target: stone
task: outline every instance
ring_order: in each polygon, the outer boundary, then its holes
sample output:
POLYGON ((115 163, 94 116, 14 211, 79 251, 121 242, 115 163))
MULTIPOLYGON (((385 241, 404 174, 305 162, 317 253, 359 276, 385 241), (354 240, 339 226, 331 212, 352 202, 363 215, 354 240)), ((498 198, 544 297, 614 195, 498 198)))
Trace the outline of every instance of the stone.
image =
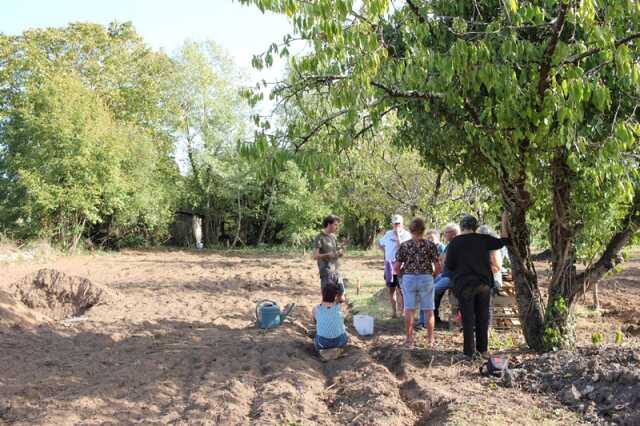
POLYGON ((571 385, 571 387, 563 392, 562 399, 564 401, 567 403, 572 404, 579 402, 582 396, 578 389, 574 386, 576 385, 571 385))

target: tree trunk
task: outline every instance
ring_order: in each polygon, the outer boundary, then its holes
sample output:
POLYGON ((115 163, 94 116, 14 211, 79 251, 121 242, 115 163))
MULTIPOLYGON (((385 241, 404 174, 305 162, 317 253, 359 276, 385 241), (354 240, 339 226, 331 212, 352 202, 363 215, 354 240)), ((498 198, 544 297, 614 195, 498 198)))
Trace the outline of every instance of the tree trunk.
POLYGON ((242 228, 242 207, 241 202, 240 195, 238 192, 237 198, 238 212, 237 225, 235 237, 231 245, 233 247, 235 247, 238 242, 242 243, 242 240, 240 236, 242 228))
POLYGON ((548 307, 545 319, 545 344, 547 350, 562 348, 571 349, 575 346, 575 320, 572 307, 574 300, 578 293, 573 291, 576 284, 576 278, 575 230, 573 214, 571 207, 572 183, 574 175, 566 161, 568 153, 566 148, 558 148, 551 164, 553 195, 552 201, 553 207, 553 215, 550 221, 550 237, 552 256, 552 277, 549 287, 548 307))
POLYGON ((258 239, 257 244, 262 244, 263 242, 267 227, 269 221, 273 203, 275 197, 276 189, 275 180, 271 186, 271 192, 268 204, 263 223, 262 223, 258 239))
POLYGON ((513 182, 504 177, 501 180, 501 188, 504 200, 511 214, 510 221, 510 243, 508 247, 515 289, 520 321, 521 321, 523 333, 528 346, 537 351, 542 351, 544 347, 544 312, 541 295, 538 287, 537 276, 531 257, 530 248, 530 232, 526 220, 526 212, 530 202, 529 195, 525 188, 525 182, 523 178, 513 182))
POLYGON ((377 223, 371 220, 367 220, 364 224, 358 226, 360 232, 358 244, 363 250, 368 250, 373 245, 376 233, 377 223))

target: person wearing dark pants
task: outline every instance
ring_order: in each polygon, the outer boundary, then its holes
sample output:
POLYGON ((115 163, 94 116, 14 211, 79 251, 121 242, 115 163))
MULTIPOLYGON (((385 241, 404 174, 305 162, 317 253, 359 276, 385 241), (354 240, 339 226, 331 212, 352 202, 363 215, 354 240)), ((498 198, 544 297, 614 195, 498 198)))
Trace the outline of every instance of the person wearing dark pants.
POLYGON ((487 353, 488 349, 488 331, 490 316, 490 305, 492 288, 486 284, 480 284, 465 287, 460 294, 459 301, 462 316, 462 320, 464 340, 464 353, 469 356, 473 356, 475 350, 482 354, 487 353))
POLYGON ((494 285, 494 279, 491 266, 491 252, 499 249, 508 244, 508 216, 506 212, 502 214, 501 233, 501 238, 496 238, 490 235, 476 233, 478 222, 476 218, 468 215, 464 216, 460 224, 461 234, 448 245, 445 266, 453 273, 454 293, 459 300, 462 316, 464 335, 464 354, 470 357, 474 356, 476 350, 483 356, 488 356, 488 333, 490 310, 491 291, 494 285))

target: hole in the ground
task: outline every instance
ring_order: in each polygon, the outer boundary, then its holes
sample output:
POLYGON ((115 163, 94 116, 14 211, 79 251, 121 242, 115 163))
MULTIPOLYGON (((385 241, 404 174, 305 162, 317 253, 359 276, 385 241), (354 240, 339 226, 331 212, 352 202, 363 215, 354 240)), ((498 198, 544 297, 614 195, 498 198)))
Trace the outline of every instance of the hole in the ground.
POLYGON ((416 425, 423 425, 442 424, 448 416, 448 402, 441 398, 435 392, 428 390, 422 386, 414 379, 410 379, 400 384, 399 389, 400 395, 403 401, 414 413, 417 416, 416 425))
POLYGON ((406 350, 390 345, 381 346, 375 347, 370 351, 370 355, 378 362, 384 366, 401 380, 405 380, 407 376, 406 369, 406 365, 408 353, 406 350))
POLYGON ((39 312, 54 320, 61 320, 82 315, 91 308, 99 303, 114 299, 116 294, 113 290, 92 283, 85 278, 65 275, 64 273, 51 269, 42 269, 30 275, 11 285, 10 290, 14 298, 29 308, 39 312))

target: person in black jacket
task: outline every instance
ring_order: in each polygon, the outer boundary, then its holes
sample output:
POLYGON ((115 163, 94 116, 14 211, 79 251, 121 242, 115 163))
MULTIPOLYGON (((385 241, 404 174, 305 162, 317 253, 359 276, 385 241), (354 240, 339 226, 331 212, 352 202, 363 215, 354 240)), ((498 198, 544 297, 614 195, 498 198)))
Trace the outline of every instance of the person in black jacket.
POLYGON ((464 354, 471 357, 477 352, 484 356, 488 356, 488 329, 489 325, 491 292, 494 280, 491 268, 490 253, 503 247, 509 242, 508 236, 508 216, 506 212, 502 214, 501 229, 501 238, 496 238, 489 235, 475 233, 479 224, 476 218, 468 215, 464 216, 460 224, 461 234, 449 243, 445 264, 447 268, 454 273, 454 292, 459 301, 462 316, 464 339, 464 354))

